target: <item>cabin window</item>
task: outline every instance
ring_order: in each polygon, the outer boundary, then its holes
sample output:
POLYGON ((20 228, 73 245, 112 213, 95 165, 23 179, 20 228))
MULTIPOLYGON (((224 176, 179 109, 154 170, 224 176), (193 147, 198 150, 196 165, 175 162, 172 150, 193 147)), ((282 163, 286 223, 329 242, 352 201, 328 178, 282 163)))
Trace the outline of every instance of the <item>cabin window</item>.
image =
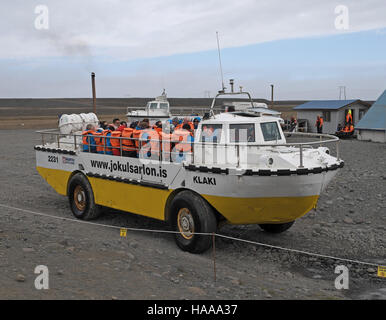
POLYGON ((158 103, 150 103, 149 109, 157 109, 158 103))
POLYGON ((231 124, 230 127, 230 142, 255 142, 255 125, 253 124, 231 124))
POLYGON ((262 123, 260 124, 261 128, 264 138, 265 141, 270 141, 279 140, 281 139, 281 135, 278 127, 277 122, 265 122, 267 123, 262 123))
POLYGON ((219 143, 221 139, 222 129, 222 124, 203 124, 202 127, 201 137, 200 141, 203 142, 219 143))
POLYGON ((331 122, 331 112, 329 111, 323 111, 323 118, 324 122, 331 122))
POLYGON ((366 111, 365 109, 360 109, 358 115, 358 120, 361 120, 364 115, 365 115, 366 111))
POLYGON ((168 109, 168 104, 166 103, 160 103, 160 109, 168 109))

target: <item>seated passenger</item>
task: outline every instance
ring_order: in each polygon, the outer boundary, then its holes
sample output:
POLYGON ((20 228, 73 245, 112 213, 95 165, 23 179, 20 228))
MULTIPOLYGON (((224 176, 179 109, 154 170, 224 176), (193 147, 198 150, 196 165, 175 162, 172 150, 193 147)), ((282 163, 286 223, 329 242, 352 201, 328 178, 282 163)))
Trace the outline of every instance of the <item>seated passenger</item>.
POLYGON ((100 126, 104 131, 106 129, 108 125, 107 121, 100 121, 100 126))
POLYGON ((132 135, 134 143, 137 156, 138 156, 138 152, 140 147, 140 143, 139 139, 142 132, 142 130, 149 128, 149 126, 147 122, 141 121, 143 122, 138 123, 134 130, 132 135))
POLYGON ((110 137, 112 132, 111 130, 104 130, 98 129, 96 134, 96 138, 95 138, 97 146, 97 153, 102 154, 106 154, 111 155, 113 154, 112 151, 110 140, 108 140, 108 137, 110 137))
POLYGON ((157 131, 157 132, 159 135, 161 131, 162 133, 162 123, 161 121, 157 121, 153 127, 154 130, 157 131))
POLYGON ((134 128, 133 128, 130 126, 129 128, 125 128, 122 132, 122 137, 127 139, 122 139, 122 155, 126 157, 136 157, 136 150, 134 140, 132 140, 133 136, 134 128))
POLYGON ((176 117, 174 117, 171 121, 171 130, 174 131, 177 127, 179 124, 179 119, 176 117))
POLYGON ((179 129, 184 128, 182 127, 186 124, 188 124, 190 128, 190 130, 194 130, 194 124, 190 121, 188 117, 185 117, 182 122, 178 125, 177 124, 176 129, 179 129))
POLYGON ((113 124, 112 125, 114 126, 114 130, 113 131, 117 129, 118 129, 118 128, 120 125, 120 120, 118 118, 114 118, 116 119, 113 119, 113 124))
POLYGON ((126 127, 127 129, 127 123, 124 121, 122 121, 121 120, 120 125, 117 129, 117 131, 121 131, 122 132, 126 127))
POLYGON ((149 128, 144 128, 146 129, 142 130, 139 137, 140 143, 139 157, 144 159, 148 159, 159 160, 160 142, 160 137, 157 131, 153 129, 149 128))
POLYGON ((113 139, 116 138, 121 137, 122 133, 121 131, 117 131, 117 130, 111 132, 111 137, 108 139, 111 145, 113 155, 120 156, 121 154, 121 139, 113 139))
POLYGON ((198 125, 201 120, 201 118, 199 117, 195 117, 193 121, 194 129, 195 131, 198 127, 198 125))
POLYGON ((96 153, 97 149, 96 151, 97 144, 96 146, 95 135, 96 133, 94 125, 90 124, 89 123, 86 127, 86 130, 82 133, 83 137, 82 139, 83 145, 83 151, 85 152, 89 152, 96 153))
POLYGON ((181 162, 187 160, 187 155, 190 155, 192 152, 192 143, 194 142, 194 138, 191 133, 191 129, 189 124, 185 123, 181 129, 177 129, 173 132, 172 139, 172 140, 175 144, 172 157, 173 161, 177 162, 181 162))
POLYGON ((163 126, 162 131, 158 133, 161 141, 162 161, 170 161, 171 159, 172 142, 171 141, 172 138, 171 129, 172 124, 170 122, 166 122, 163 126))

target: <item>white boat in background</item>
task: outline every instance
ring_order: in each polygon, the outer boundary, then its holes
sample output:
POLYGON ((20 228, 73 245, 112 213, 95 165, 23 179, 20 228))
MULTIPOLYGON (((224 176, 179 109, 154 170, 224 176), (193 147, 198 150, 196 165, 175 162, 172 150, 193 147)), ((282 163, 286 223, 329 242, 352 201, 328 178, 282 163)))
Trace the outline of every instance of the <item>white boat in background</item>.
POLYGON ((148 102, 144 109, 139 109, 136 107, 127 107, 127 117, 129 122, 140 121, 146 118, 150 120, 150 125, 152 125, 159 120, 163 122, 171 118, 172 116, 170 112, 170 105, 167 99, 167 96, 165 90, 162 91, 164 92, 153 100, 148 102))

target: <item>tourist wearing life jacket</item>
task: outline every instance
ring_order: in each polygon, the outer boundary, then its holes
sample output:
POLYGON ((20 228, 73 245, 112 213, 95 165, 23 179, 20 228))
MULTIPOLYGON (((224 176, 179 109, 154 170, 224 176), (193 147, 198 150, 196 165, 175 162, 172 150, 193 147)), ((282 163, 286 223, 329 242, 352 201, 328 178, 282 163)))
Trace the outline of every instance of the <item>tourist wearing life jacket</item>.
POLYGON ((135 143, 133 139, 133 135, 134 129, 133 127, 131 127, 123 129, 122 134, 122 138, 126 138, 127 139, 122 139, 122 155, 128 157, 136 157, 137 154, 136 151, 135 143))
POLYGON ((194 142, 194 138, 191 134, 191 129, 189 124, 185 123, 181 129, 177 129, 173 132, 172 136, 172 140, 175 144, 172 154, 172 160, 175 162, 181 162, 187 159, 187 155, 191 155, 192 151, 192 143, 194 142))
POLYGON ((157 130, 157 132, 159 135, 162 131, 162 123, 161 121, 157 121, 154 125, 153 128, 156 132, 157 130))
POLYGON ((159 134, 161 143, 162 160, 165 161, 169 161, 171 160, 172 140, 172 135, 170 132, 170 130, 164 130, 159 134))
POLYGON ((113 131, 114 133, 115 129, 113 128, 115 128, 113 124, 109 124, 107 127, 106 131, 104 133, 105 138, 104 139, 103 144, 104 142, 106 152, 102 152, 109 155, 113 155, 113 150, 111 142, 111 136, 113 131))
POLYGON ((169 121, 165 121, 162 125, 162 130, 155 130, 158 132, 160 141, 160 151, 162 155, 162 161, 170 161, 170 155, 172 148, 172 141, 171 143, 172 136, 173 126, 171 122, 169 121))
POLYGON ((122 122, 121 120, 120 125, 117 129, 117 131, 121 131, 122 132, 126 127, 127 129, 127 122, 123 121, 122 122))
POLYGON ((95 135, 96 133, 95 128, 92 124, 88 124, 86 127, 86 130, 81 134, 83 135, 82 139, 83 147, 83 151, 86 152, 96 153, 96 147, 97 147, 95 139, 95 135))
POLYGON ((143 121, 137 123, 137 125, 133 131, 132 136, 134 143, 136 154, 137 158, 138 157, 140 146, 140 136, 143 130, 148 129, 149 127, 148 123, 143 121))
POLYGON ((115 139, 121 137, 122 132, 120 131, 112 131, 111 134, 110 138, 108 139, 111 145, 113 155, 120 156, 121 154, 121 139, 115 139))
POLYGON ((183 121, 183 122, 178 125, 177 125, 175 129, 182 129, 185 124, 188 124, 189 126, 189 130, 194 131, 195 127, 194 129, 194 125, 190 120, 189 122, 189 118, 185 117, 183 121))
POLYGON ((179 127, 180 122, 178 118, 176 117, 174 117, 171 121, 171 132, 173 132, 177 127, 178 125, 179 127))
POLYGON ((103 133, 104 129, 103 128, 99 128, 98 130, 97 128, 95 135, 95 139, 94 137, 96 144, 96 152, 99 153, 103 153, 104 148, 103 145, 104 145, 103 138, 103 133))
POLYGON ((323 118, 318 115, 317 118, 316 124, 315 125, 317 128, 317 133, 320 133, 321 134, 323 130, 323 118))
POLYGON ((113 118, 113 123, 109 125, 110 126, 112 125, 114 128, 115 129, 111 131, 114 131, 118 129, 118 128, 121 124, 120 120, 118 119, 120 118, 115 118, 114 120, 113 118))
POLYGON ((106 148, 106 154, 111 155, 113 155, 113 150, 110 138, 108 137, 111 137, 113 131, 111 126, 110 129, 107 130, 105 134, 106 138, 105 140, 106 148))
POLYGON ((141 131, 139 138, 140 143, 139 156, 140 158, 144 159, 148 159, 159 160, 160 142, 159 134, 156 130, 149 128, 145 128, 145 129, 141 131))

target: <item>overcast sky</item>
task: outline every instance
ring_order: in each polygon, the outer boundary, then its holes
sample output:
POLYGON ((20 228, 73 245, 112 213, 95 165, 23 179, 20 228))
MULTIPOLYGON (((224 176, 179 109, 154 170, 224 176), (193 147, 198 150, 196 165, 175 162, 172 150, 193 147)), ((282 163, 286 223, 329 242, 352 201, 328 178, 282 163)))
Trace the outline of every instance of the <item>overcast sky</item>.
POLYGON ((339 93, 338 86, 345 84, 349 98, 375 99, 386 87, 386 0, 349 0, 343 1, 323 0, 237 0, 232 1, 216 0, 143 0, 98 0, 66 1, 52 0, 40 1, 2 0, 0 16, 0 97, 88 97, 90 93, 89 73, 94 70, 97 74, 97 92, 99 97, 156 96, 165 87, 170 96, 203 97, 206 90, 212 94, 221 87, 218 69, 216 31, 220 34, 225 79, 232 77, 257 97, 269 98, 269 84, 276 84, 277 99, 336 99, 339 93), (45 5, 48 9, 48 29, 37 29, 35 25, 41 14, 35 12, 37 5, 45 5), (348 7, 348 29, 337 29, 335 23, 342 11, 335 13, 336 7, 341 5, 348 7))

